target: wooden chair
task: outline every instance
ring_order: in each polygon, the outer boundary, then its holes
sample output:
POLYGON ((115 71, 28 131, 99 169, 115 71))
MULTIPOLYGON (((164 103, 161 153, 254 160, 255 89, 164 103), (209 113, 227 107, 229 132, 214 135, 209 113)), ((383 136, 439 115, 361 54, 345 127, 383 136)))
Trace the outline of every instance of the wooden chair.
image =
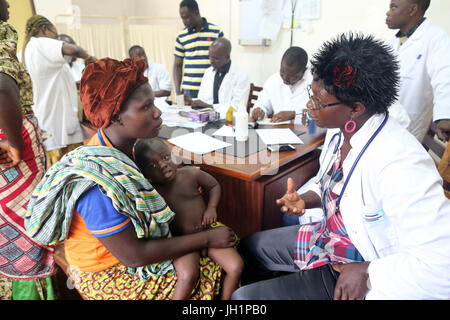
POLYGON ((436 124, 432 123, 422 142, 422 144, 424 147, 430 154, 435 161, 437 167, 440 174, 443 179, 443 185, 446 196, 450 199, 450 171, 449 167, 450 157, 450 147, 448 142, 447 146, 441 141, 437 139, 436 134, 436 124))
POLYGON ((86 300, 88 299, 82 295, 76 288, 69 288, 69 281, 73 283, 68 272, 69 268, 69 264, 65 256, 65 251, 64 244, 60 244, 55 246, 54 256, 55 262, 59 269, 57 275, 58 288, 60 295, 60 300, 86 300))
POLYGON ((250 91, 247 106, 247 112, 249 112, 251 108, 252 108, 258 97, 259 92, 264 88, 256 86, 252 83, 250 85, 250 91))
POLYGON ((426 150, 430 152, 431 151, 438 159, 439 157, 439 162, 443 155, 445 148, 445 144, 436 138, 436 124, 433 122, 431 125, 422 142, 422 144, 426 150))

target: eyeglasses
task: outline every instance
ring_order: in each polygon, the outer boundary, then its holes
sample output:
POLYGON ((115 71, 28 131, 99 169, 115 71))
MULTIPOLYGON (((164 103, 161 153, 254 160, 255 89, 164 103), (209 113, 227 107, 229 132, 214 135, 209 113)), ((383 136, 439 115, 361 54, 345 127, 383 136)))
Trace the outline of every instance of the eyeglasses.
POLYGON ((312 94, 312 90, 311 85, 308 85, 307 87, 307 91, 309 98, 312 103, 313 107, 312 109, 316 110, 323 109, 327 107, 329 107, 337 105, 342 104, 342 102, 338 102, 327 104, 322 104, 318 98, 316 103, 315 99, 317 98, 314 98, 312 94))

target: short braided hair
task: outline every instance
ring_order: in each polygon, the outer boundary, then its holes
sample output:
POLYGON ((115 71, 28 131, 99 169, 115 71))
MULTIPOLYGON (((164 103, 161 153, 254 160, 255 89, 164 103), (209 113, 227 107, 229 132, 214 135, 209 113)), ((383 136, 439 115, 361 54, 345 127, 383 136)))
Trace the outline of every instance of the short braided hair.
POLYGON ((53 23, 51 22, 45 17, 41 15, 34 15, 27 20, 25 31, 25 36, 23 48, 22 53, 22 62, 25 63, 25 59, 24 54, 26 45, 27 45, 31 38, 32 37, 36 35, 41 29, 44 26, 50 26, 54 27, 53 23))

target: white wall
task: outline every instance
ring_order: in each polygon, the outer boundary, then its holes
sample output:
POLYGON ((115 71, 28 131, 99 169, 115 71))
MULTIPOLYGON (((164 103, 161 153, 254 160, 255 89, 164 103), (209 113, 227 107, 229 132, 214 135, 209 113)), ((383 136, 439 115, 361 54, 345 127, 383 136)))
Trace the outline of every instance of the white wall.
POLYGON ((72 4, 79 7, 81 15, 92 15, 115 16, 132 16, 136 14, 135 0, 71 0, 72 4))
MULTIPOLYGON (((304 48, 311 57, 322 43, 338 34, 352 30, 373 34, 380 39, 387 40, 391 39, 396 31, 388 29, 385 23, 386 14, 391 0, 321 0, 321 18, 310 22, 308 26, 302 30, 294 30, 293 44, 304 48)), ((278 70, 282 54, 290 46, 290 30, 282 29, 276 41, 269 47, 243 47, 238 44, 240 27, 239 18, 239 0, 222 1, 218 0, 197 0, 201 9, 201 13, 213 22, 219 24, 225 31, 226 37, 230 37, 233 45, 232 59, 248 72, 251 80, 258 85, 262 85, 267 77, 278 70), (227 15, 226 3, 232 8, 227 15), (223 4, 217 6, 218 1, 223 4)), ((431 0, 432 3, 426 15, 431 21, 450 33, 450 0, 431 0)))
MULTIPOLYGON (((294 30, 293 44, 303 47, 311 56, 320 46, 325 41, 340 33, 352 30, 373 34, 379 38, 387 40, 394 36, 395 31, 388 29, 385 24, 385 15, 391 0, 321 0, 322 6, 320 19, 311 21, 303 30, 294 30)), ((240 27, 239 0, 198 0, 201 14, 210 21, 222 27, 226 37, 230 39, 233 46, 232 59, 248 72, 251 81, 258 85, 262 85, 265 79, 271 74, 278 71, 281 57, 290 44, 290 31, 282 29, 277 40, 268 47, 243 47, 238 44, 240 27)), ((57 0, 35 0, 36 10, 51 19, 58 13, 66 13, 71 4, 79 6, 81 14, 139 16, 179 17, 178 10, 179 0, 57 0)), ((450 0, 433 0, 426 16, 434 23, 450 33, 450 0)))
POLYGON ((52 0, 35 0, 34 3, 36 11, 36 13, 44 16, 53 21, 54 16, 58 15, 59 14, 65 14, 69 13, 71 7, 72 1, 70 0, 60 0, 56 1, 52 0))

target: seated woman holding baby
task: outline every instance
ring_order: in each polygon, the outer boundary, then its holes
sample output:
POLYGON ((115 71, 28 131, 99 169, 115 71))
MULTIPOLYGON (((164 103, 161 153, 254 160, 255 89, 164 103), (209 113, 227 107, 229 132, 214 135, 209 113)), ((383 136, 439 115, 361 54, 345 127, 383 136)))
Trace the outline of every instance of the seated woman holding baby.
MULTIPOLYGON (((80 85, 80 95, 85 113, 89 121, 99 128, 87 146, 80 147, 68 154, 51 168, 35 190, 30 201, 26 223, 27 233, 37 241, 51 246, 64 241, 66 257, 71 267, 77 288, 87 299, 172 299, 177 280, 173 260, 190 253, 200 251, 206 248, 227 248, 235 246, 235 236, 232 230, 224 226, 179 236, 171 236, 169 224, 175 214, 149 182, 144 177, 132 159, 133 147, 137 139, 157 137, 162 123, 161 112, 154 106, 154 94, 144 74, 145 64, 142 59, 128 59, 121 61, 105 58, 86 66, 80 85)), ((191 296, 192 299, 212 299, 219 294, 222 272, 221 267, 206 256, 199 259, 199 278, 191 296)))

